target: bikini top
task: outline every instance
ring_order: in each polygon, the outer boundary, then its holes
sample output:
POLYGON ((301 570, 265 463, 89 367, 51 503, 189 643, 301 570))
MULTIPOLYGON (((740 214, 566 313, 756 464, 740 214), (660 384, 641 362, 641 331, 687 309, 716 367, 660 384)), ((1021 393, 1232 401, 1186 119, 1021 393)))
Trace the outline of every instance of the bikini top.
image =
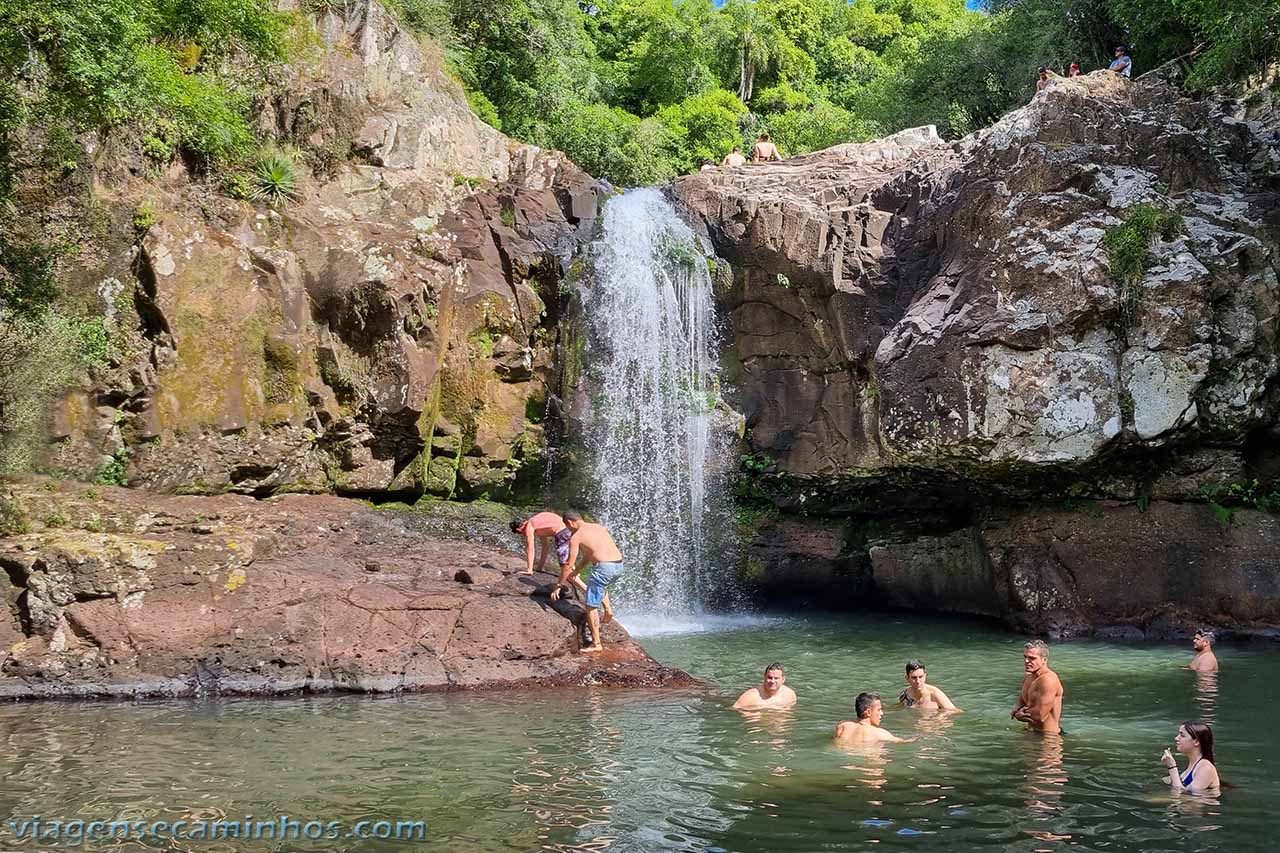
POLYGON ((1182 778, 1182 786, 1190 786, 1193 778, 1193 774, 1195 767, 1204 759, 1202 758, 1197 760, 1194 764, 1190 766, 1182 778))

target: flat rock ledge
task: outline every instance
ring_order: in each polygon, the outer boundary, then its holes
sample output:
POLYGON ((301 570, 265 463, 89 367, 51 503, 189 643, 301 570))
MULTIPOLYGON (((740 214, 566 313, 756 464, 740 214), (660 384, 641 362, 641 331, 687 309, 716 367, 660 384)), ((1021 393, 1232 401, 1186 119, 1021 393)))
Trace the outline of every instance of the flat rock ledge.
POLYGON ((495 544, 492 535, 465 538, 428 513, 377 510, 355 500, 295 494, 262 501, 243 496, 196 497, 33 479, 0 486, 7 535, 0 540, 0 580, 8 607, 0 626, 0 699, 86 698, 347 691, 373 693, 436 690, 565 687, 687 687, 701 682, 655 661, 616 623, 605 627, 603 656, 577 654, 586 611, 577 601, 549 602, 552 574, 520 575, 522 556, 495 544))

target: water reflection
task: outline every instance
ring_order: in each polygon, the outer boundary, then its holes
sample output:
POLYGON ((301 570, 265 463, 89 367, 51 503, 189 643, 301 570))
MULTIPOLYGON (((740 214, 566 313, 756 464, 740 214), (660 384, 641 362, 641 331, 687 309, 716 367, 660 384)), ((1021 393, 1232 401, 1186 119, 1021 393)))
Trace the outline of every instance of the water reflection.
POLYGON ((837 741, 834 747, 851 759, 850 763, 841 765, 841 769, 850 771, 857 782, 872 789, 883 789, 888 781, 886 770, 890 760, 888 746, 883 743, 859 744, 850 744, 837 741))
POLYGON ((1195 672, 1195 702, 1199 721, 1212 726, 1216 723, 1219 687, 1218 672, 1195 672))

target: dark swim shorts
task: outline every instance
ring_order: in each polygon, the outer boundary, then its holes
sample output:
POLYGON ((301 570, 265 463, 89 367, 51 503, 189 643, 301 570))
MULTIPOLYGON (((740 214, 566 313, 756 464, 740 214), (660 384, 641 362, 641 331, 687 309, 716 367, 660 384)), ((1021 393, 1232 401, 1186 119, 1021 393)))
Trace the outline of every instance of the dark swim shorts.
POLYGON ((572 531, 566 527, 555 535, 556 551, 560 566, 568 564, 570 551, 569 542, 572 536, 572 531))

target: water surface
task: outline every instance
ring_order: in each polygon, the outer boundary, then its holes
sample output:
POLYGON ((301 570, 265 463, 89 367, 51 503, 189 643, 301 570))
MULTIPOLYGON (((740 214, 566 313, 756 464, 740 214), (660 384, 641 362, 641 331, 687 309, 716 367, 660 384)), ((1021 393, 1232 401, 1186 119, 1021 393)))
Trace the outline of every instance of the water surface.
MULTIPOLYGON (((853 614, 845 618, 760 620, 691 634, 661 634, 643 639, 652 654, 720 685, 709 692, 644 693, 591 690, 496 695, 470 694, 111 704, 30 704, 0 706, 2 810, 7 816, 76 819, 274 818, 427 820, 429 842, 216 842, 148 845, 160 850, 420 850, 813 851, 866 849, 872 843, 889 849, 1173 851, 1265 849, 1279 795, 1280 738, 1270 725, 1267 688, 1280 674, 1280 655, 1267 646, 1224 647, 1222 675, 1210 681, 1178 668, 1190 649, 1083 642, 1054 646, 1051 661, 1065 683, 1064 740, 1040 738, 1008 718, 1021 677, 1021 639, 984 623, 853 614), (920 741, 869 751, 844 751, 832 745, 831 732, 861 689, 895 696, 902 685, 902 664, 913 655, 925 660, 931 677, 966 713, 948 717, 891 709, 883 725, 920 741), (1174 795, 1159 780, 1158 754, 1188 716, 1214 724, 1222 775, 1237 786, 1216 799, 1174 795), (801 702, 793 712, 751 716, 728 707, 773 659, 783 661, 801 702)), ((14 840, 7 825, 0 832, 0 850, 58 849, 14 840)), ((147 849, 135 843, 85 844, 81 849, 147 849)))

